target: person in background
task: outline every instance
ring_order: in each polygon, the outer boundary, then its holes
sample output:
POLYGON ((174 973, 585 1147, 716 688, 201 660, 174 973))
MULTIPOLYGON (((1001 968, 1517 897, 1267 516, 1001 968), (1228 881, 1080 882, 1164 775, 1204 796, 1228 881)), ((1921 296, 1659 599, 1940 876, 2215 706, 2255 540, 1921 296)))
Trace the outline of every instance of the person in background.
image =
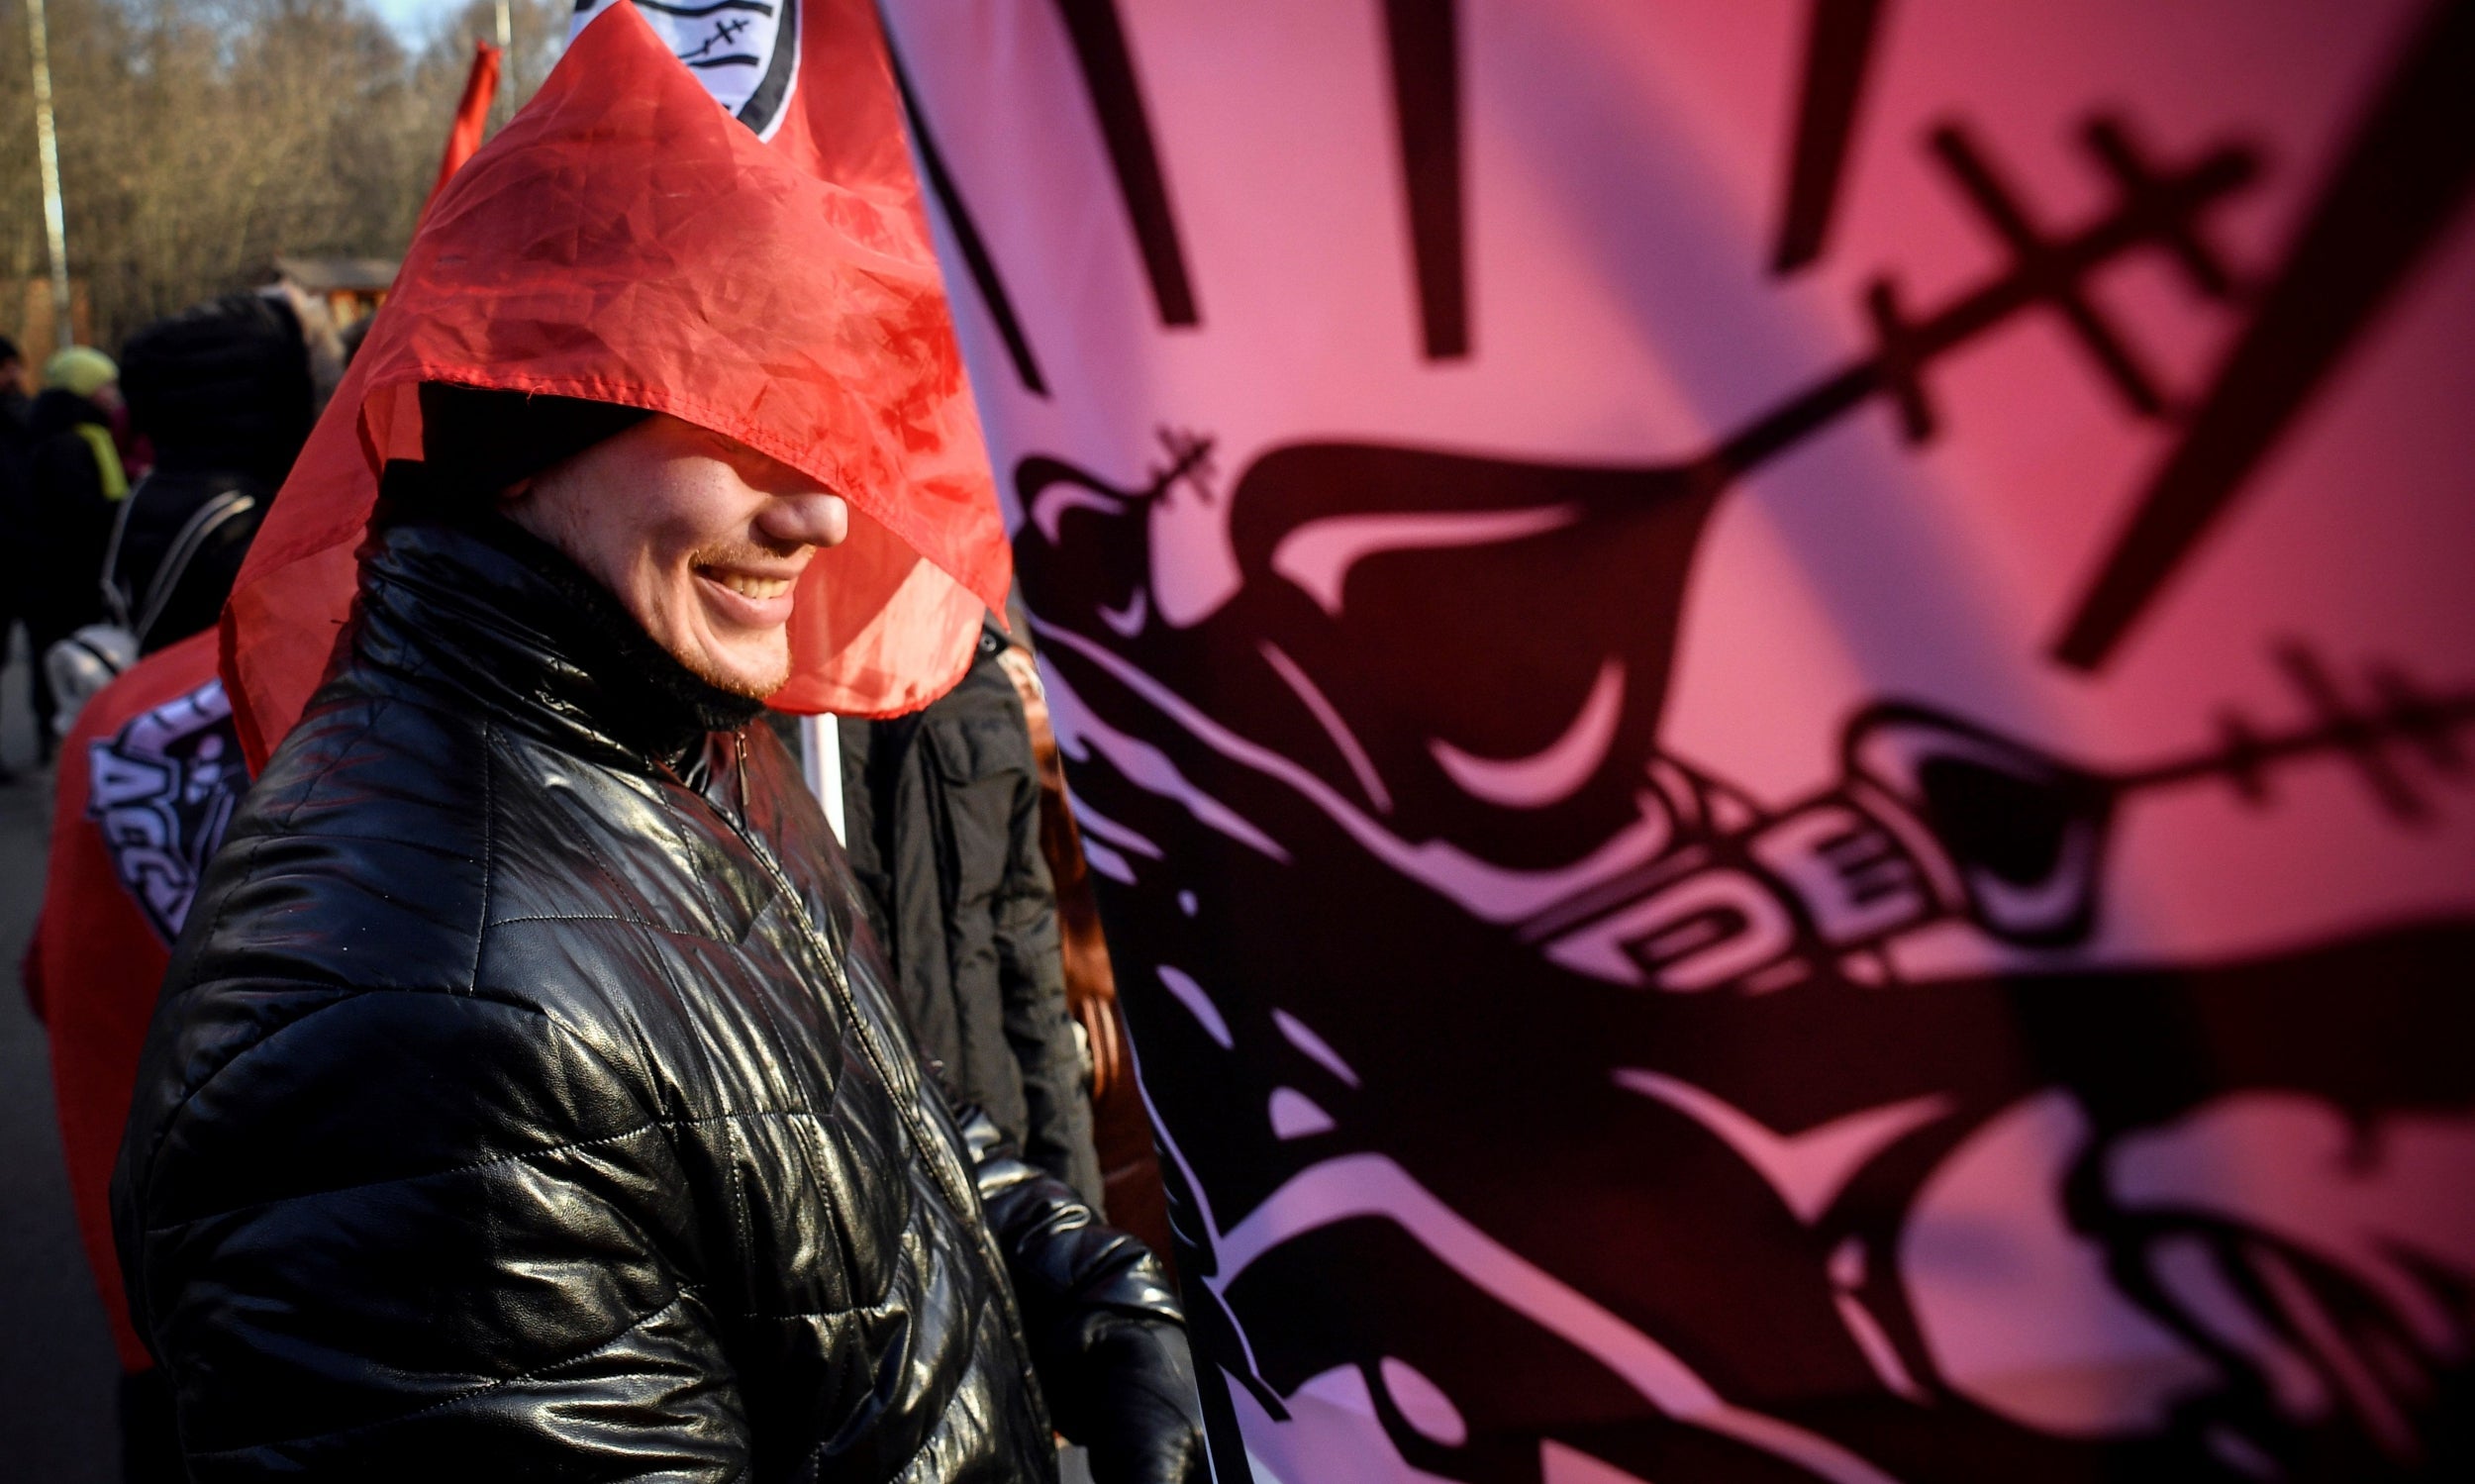
POLYGON ((30 406, 30 491, 22 602, 34 663, 34 704, 41 760, 49 764, 56 745, 53 691, 43 673, 42 655, 82 626, 106 617, 99 579, 117 505, 131 487, 121 442, 127 419, 115 360, 94 347, 72 346, 52 354, 44 367, 44 387, 30 406))
POLYGON ((1105 1192, 1094 1144, 1088 1065, 1067 1009, 1055 897, 1040 841, 1040 785, 1022 701, 999 661, 1010 643, 993 618, 984 623, 973 664, 958 686, 921 712, 887 721, 840 720, 847 850, 881 938, 896 967, 899 1002, 924 1054, 957 1101, 982 1108, 1036 1164, 1100 1206, 1105 1192))
POLYGON ((0 437, 5 437, 11 428, 22 430, 27 426, 32 400, 28 387, 28 368, 18 344, 6 337, 0 335, 0 437))
POLYGON ((120 594, 142 655, 165 646, 214 623, 267 506, 308 437, 316 409, 311 362, 300 319, 288 304, 256 293, 227 295, 151 325, 130 339, 123 356, 122 383, 132 422, 153 445, 154 467, 127 498, 109 579, 120 594))
MULTIPOLYGON (((27 367, 19 346, 0 335, 0 662, 4 662, 18 628, 27 617, 25 596, 34 571, 29 557, 32 539, 31 440, 29 422, 32 400, 27 388, 27 367)), ((14 780, 14 773, 0 760, 0 785, 14 780)), ((30 668, 39 668, 41 656, 32 654, 30 668)), ((5 715, 5 694, 0 692, 0 715, 5 715)))
POLYGON ((121 1370, 118 1404, 124 1479, 132 1484, 170 1484, 186 1478, 178 1453, 171 1392, 131 1325, 114 1252, 107 1192, 146 1033, 169 957, 198 882, 248 783, 229 704, 215 672, 216 636, 210 628, 144 659, 85 704, 62 743, 42 905, 21 970, 30 1008, 46 1029, 62 1153, 81 1238, 100 1291, 121 1370))
POLYGON ((295 305, 263 295, 230 295, 150 327, 129 342, 123 378, 134 421, 153 437, 157 465, 133 495, 119 580, 139 595, 149 588, 166 544, 217 498, 241 490, 258 503, 200 538, 143 643, 148 654, 85 705, 63 742, 43 902, 23 967, 31 1009, 47 1029, 57 1120, 76 1216, 123 1370, 119 1399, 124 1479, 134 1484, 182 1481, 171 1391, 131 1325, 113 1246, 107 1191, 147 1028, 191 897, 249 782, 230 705, 218 674, 215 624, 270 495, 291 465, 310 428, 316 351, 305 346, 295 305))
POLYGON ((1040 851, 1051 878, 1068 1008, 1091 1070, 1090 1103, 1093 1136, 1110 1223, 1134 1233, 1165 1255, 1174 1248, 1164 1188, 1148 1115, 1134 1076, 1133 1057, 1090 869, 1069 796, 1045 689, 1029 643, 1030 619, 1017 602, 1007 609, 1013 643, 997 657, 1024 709, 1039 785, 1040 851))

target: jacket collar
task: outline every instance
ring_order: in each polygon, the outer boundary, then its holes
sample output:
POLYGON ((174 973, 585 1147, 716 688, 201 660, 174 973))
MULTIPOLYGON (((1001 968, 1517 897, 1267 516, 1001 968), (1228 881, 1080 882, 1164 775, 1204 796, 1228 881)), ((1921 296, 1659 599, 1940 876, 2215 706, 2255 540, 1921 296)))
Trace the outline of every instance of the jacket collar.
POLYGON ((565 749, 622 760, 643 771, 677 775, 693 769, 711 733, 737 731, 762 714, 762 704, 703 683, 649 638, 613 595, 556 549, 495 516, 396 524, 379 534, 362 557, 357 652, 363 661, 410 679, 434 677, 464 693, 495 716, 565 749))

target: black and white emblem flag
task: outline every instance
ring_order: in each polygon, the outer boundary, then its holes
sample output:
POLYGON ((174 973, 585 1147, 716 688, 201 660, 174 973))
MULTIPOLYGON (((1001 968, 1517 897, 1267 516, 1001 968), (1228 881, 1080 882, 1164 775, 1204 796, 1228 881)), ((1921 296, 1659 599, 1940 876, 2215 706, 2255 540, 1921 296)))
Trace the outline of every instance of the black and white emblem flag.
MULTIPOLYGON (((795 88, 799 55, 799 0, 634 0, 642 16, 725 108, 762 138, 769 139, 785 113, 785 106, 795 88)), ((569 40, 594 18, 622 0, 577 0, 569 40)))

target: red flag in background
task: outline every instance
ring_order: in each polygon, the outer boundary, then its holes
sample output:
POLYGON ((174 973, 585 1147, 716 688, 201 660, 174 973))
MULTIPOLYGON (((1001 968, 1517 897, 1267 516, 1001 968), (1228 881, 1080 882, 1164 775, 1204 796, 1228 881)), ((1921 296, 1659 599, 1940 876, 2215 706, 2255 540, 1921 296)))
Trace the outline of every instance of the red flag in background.
POLYGON ((1004 602, 1011 566, 939 275, 925 241, 882 52, 864 6, 819 6, 854 27, 811 54, 809 94, 844 100, 845 129, 803 128, 804 147, 773 148, 725 115, 633 6, 611 6, 588 22, 535 99, 447 184, 428 213, 369 340, 271 510, 225 615, 225 672, 251 764, 260 766, 324 675, 350 611, 356 550, 375 505, 382 460, 420 455, 416 384, 427 380, 607 400, 673 414, 770 454, 846 496, 855 514, 851 539, 810 564, 791 625, 793 678, 772 702, 785 710, 884 716, 918 708, 949 687, 968 664, 981 613, 1004 602))
POLYGON ((450 130, 438 175, 427 202, 435 200, 450 178, 479 149, 499 83, 503 59, 501 49, 476 39, 474 59, 450 130))

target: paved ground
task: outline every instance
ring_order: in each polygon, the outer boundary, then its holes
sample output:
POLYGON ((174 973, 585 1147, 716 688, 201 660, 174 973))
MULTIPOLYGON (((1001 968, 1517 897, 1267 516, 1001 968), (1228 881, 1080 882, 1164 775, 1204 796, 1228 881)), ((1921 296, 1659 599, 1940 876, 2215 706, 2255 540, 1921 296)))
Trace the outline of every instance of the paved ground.
POLYGON ((44 1034, 26 1006, 18 970, 40 899, 50 804, 50 775, 35 770, 22 643, 0 678, 0 759, 17 772, 16 782, 0 785, 0 1474, 38 1484, 101 1484, 119 1478, 113 1396, 116 1368, 99 1302, 77 1238, 61 1165, 44 1034))

